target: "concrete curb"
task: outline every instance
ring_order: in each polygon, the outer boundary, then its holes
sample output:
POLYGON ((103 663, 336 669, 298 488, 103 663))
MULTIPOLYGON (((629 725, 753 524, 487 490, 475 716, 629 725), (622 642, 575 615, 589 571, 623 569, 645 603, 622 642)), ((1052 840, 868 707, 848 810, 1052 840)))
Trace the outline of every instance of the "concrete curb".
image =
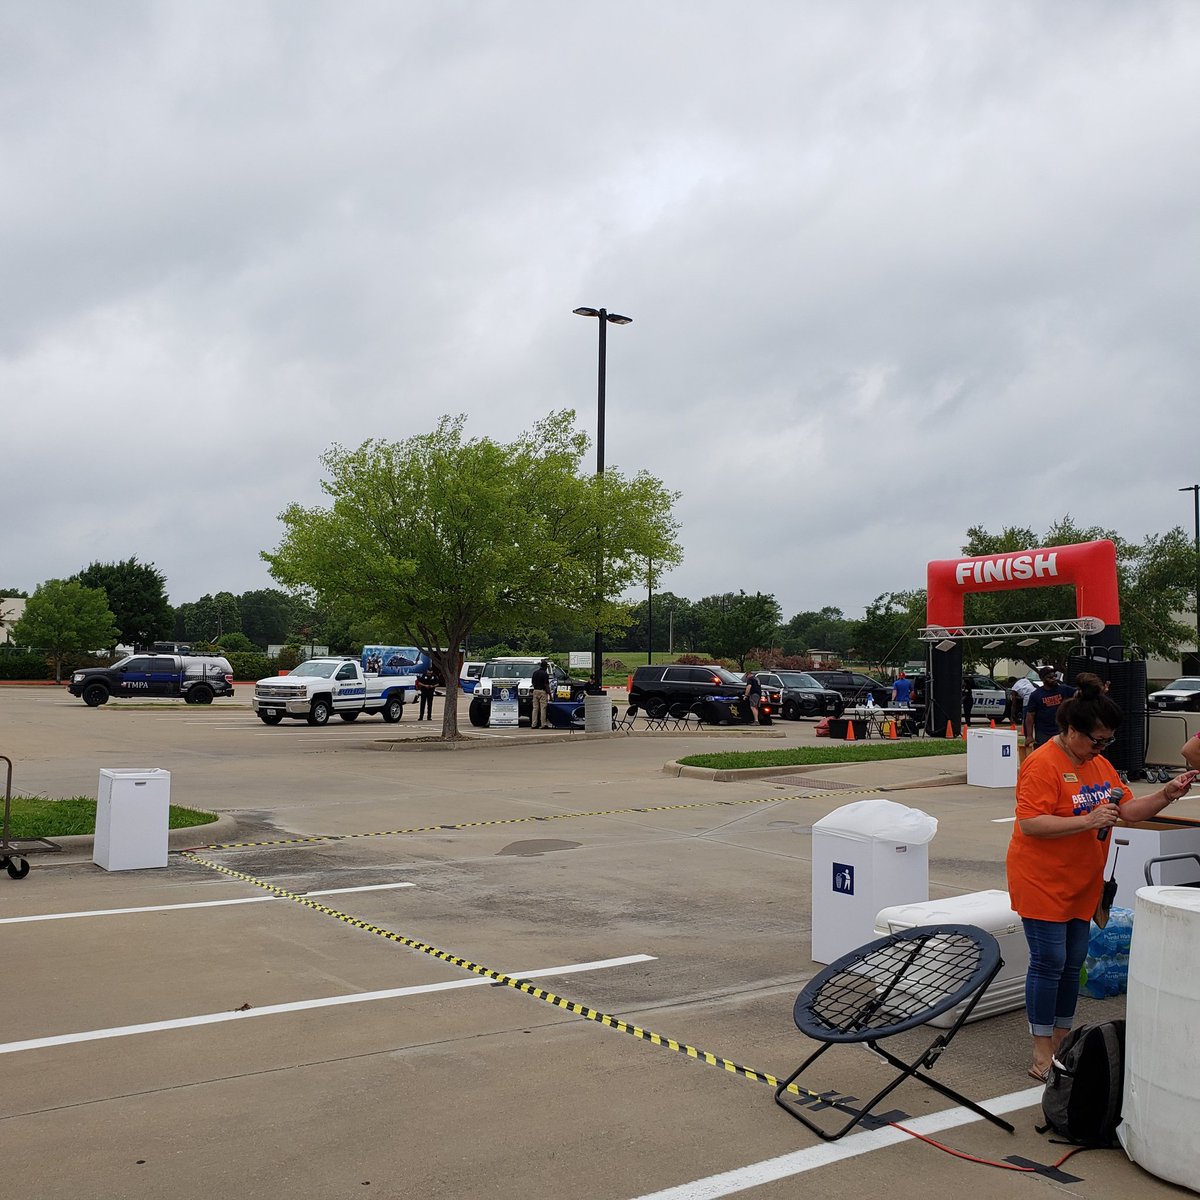
MULTIPOLYGON (((239 825, 235 817, 225 814, 219 814, 214 822, 180 829, 168 830, 168 851, 172 852, 229 840, 236 832, 239 825)), ((94 835, 66 835, 51 839, 61 850, 61 857, 75 859, 86 858, 90 860, 94 847, 94 835)), ((31 855, 60 857, 59 853, 34 844, 22 851, 22 856, 31 855)), ((24 839, 14 839, 19 842, 24 839)))
MULTIPOLYGON (((677 761, 666 762, 661 770, 669 776, 705 779, 714 782, 733 782, 808 774, 825 774, 831 771, 864 766, 885 766, 888 760, 883 760, 877 763, 863 763, 811 764, 776 767, 730 769, 707 768, 684 765, 677 761)), ((875 786, 891 791, 967 784, 966 771, 907 781, 883 784, 859 783, 859 786, 875 786)))
POLYGON ((691 738, 715 737, 784 738, 786 734, 768 729, 731 730, 724 727, 689 732, 640 730, 627 733, 623 730, 592 732, 560 730, 550 734, 532 733, 527 729, 495 734, 462 733, 458 740, 448 742, 438 738, 422 739, 401 737, 375 740, 368 748, 383 751, 448 751, 547 744, 567 745, 578 742, 633 737, 638 739, 649 738, 684 737, 691 738))

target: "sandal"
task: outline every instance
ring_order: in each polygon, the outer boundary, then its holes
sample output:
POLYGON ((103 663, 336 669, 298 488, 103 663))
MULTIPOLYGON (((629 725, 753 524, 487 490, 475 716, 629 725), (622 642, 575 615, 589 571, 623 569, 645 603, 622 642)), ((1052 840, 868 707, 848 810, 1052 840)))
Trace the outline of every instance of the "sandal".
POLYGON ((1028 1076, 1042 1083, 1046 1083, 1048 1079, 1048 1068, 1045 1070, 1040 1070, 1035 1066, 1031 1066, 1027 1072, 1028 1076))

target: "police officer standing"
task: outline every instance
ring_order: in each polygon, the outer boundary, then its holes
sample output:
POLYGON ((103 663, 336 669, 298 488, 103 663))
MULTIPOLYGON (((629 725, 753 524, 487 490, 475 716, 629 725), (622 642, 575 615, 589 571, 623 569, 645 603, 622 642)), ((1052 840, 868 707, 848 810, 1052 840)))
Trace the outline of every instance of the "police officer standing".
POLYGON ((415 685, 418 693, 419 703, 418 721, 423 720, 432 720, 432 714, 433 702, 439 680, 431 666, 427 666, 416 678, 415 685))
POLYGON ((532 699, 531 728, 535 729, 548 727, 548 705, 550 694, 549 663, 544 658, 534 670, 531 677, 532 699))

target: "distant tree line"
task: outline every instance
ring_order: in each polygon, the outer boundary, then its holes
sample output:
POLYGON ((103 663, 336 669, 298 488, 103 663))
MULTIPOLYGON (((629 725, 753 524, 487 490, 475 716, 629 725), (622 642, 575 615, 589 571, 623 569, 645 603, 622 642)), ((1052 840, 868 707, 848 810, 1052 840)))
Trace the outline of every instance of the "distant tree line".
MULTIPOLYGON (((219 648, 227 653, 264 654, 269 646, 327 645, 333 653, 356 653, 365 643, 410 641, 402 627, 387 629, 347 601, 326 603, 276 588, 210 593, 172 608, 167 598, 165 575, 133 557, 120 562, 92 563, 67 580, 47 580, 29 596, 16 588, 0 589, 0 596, 25 598, 25 613, 13 628, 13 644, 47 651, 57 678, 69 657, 120 645, 142 648, 167 640, 219 648)), ((925 623, 925 590, 882 592, 867 604, 862 619, 849 618, 836 606, 801 612, 784 621, 774 594, 723 591, 694 601, 667 590, 626 604, 621 612, 608 614, 610 648, 614 651, 697 653, 745 665, 826 650, 838 660, 865 663, 881 672, 925 656, 917 632, 925 623)), ((963 556, 996 554, 1109 538, 1116 545, 1123 637, 1133 652, 1171 659, 1194 637, 1193 628, 1176 617, 1193 605, 1197 563, 1192 542, 1179 527, 1132 544, 1113 531, 1077 525, 1067 514, 1040 537, 1028 528, 1006 527, 996 534, 976 525, 967 531, 963 556)), ((544 605, 545 623, 528 622, 519 601, 505 610, 505 622, 482 622, 471 629, 466 648, 468 657, 581 650, 591 646, 590 622, 544 605)), ((1073 588, 1060 586, 971 594, 966 599, 966 624, 1001 624, 1075 616, 1073 588)), ((991 672, 1003 657, 1029 663, 1062 662, 1069 647, 1044 637, 1026 648, 1008 642, 990 651, 972 648, 976 664, 991 672)))

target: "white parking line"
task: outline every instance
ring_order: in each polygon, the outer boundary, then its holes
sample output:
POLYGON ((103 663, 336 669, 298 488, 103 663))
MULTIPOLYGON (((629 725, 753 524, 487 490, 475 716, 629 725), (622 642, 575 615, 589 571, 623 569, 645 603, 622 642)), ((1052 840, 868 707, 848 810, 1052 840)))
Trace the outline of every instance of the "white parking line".
MULTIPOLYGON (((188 903, 57 913, 50 913, 4 918, 0 918, 0 925, 91 917, 210 908, 279 900, 284 898, 268 895, 188 903)), ((393 883, 322 890, 298 894, 313 897, 414 887, 410 882, 393 883)))
MULTIPOLYGON (((911 1140, 908 1134, 891 1127, 851 1134, 837 1143, 825 1143, 740 1168, 641 1196, 636 1200, 714 1200, 807 1172, 834 1163, 911 1140)), ((955 1108, 906 1121, 906 1128, 927 1136, 984 1119, 965 1107, 955 1108)), ((1034 1087, 979 1102, 997 1116, 1040 1104, 1045 1088, 1034 1087)))
POLYGON ((1016 819, 1015 815, 1009 817, 994 819, 992 819, 991 823, 1014 823, 1016 819))
MULTIPOLYGON (((491 978, 473 977, 439 983, 369 992, 355 993, 233 1011, 227 1011, 127 1026, 85 1031, 0 1044, 0 1055, 39 1049, 254 1018, 342 1005, 355 1004, 495 984, 491 978)), ((571 964, 531 971, 505 972, 515 978, 530 979, 612 968, 655 960, 654 956, 640 954, 616 958, 571 964)))

